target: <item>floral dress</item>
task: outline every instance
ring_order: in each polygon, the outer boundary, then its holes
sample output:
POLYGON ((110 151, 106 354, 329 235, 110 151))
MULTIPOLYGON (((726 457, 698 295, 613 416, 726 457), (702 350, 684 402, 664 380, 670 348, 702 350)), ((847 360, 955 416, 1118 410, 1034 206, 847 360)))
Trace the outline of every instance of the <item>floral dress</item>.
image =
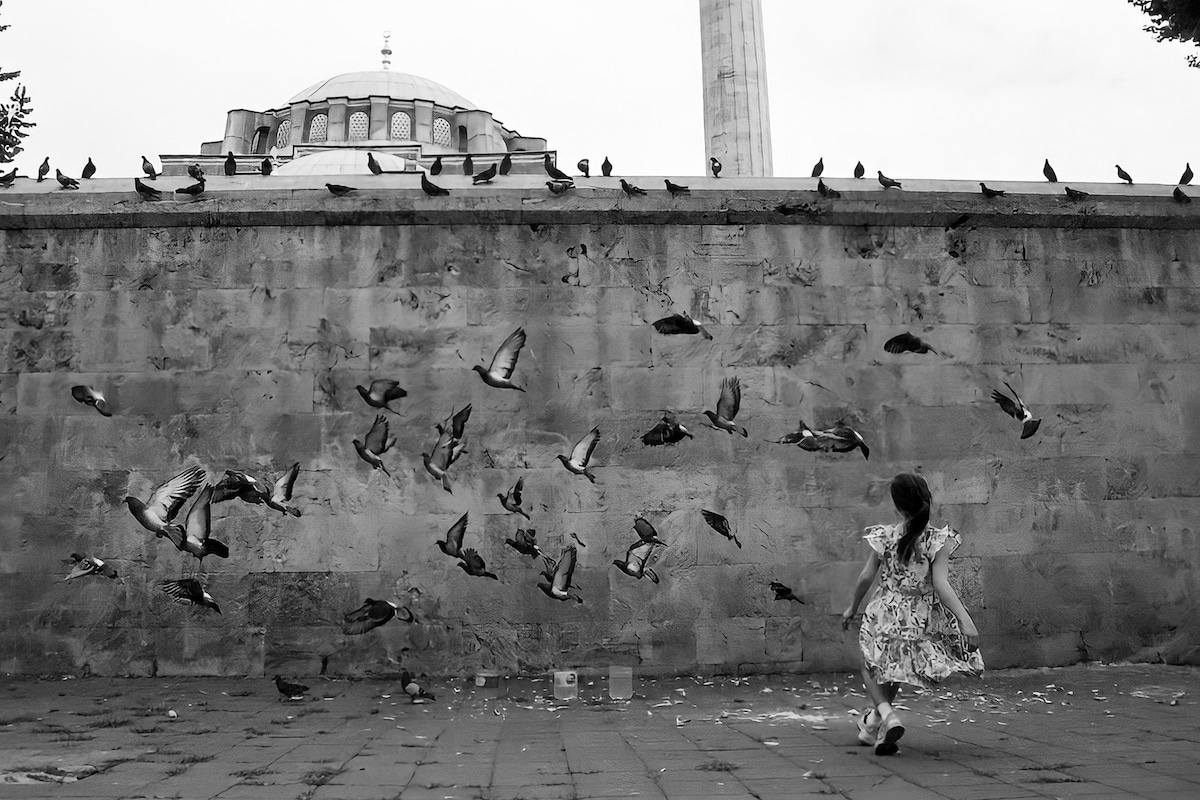
POLYGON ((897 556, 897 544, 903 532, 903 524, 870 526, 863 537, 880 558, 879 585, 864 611, 859 641, 866 665, 876 683, 896 682, 931 688, 954 672, 963 672, 979 676, 985 667, 978 649, 969 649, 956 618, 938 599, 932 584, 932 561, 940 549, 949 546, 948 556, 961 544, 961 537, 948 526, 938 529, 928 526, 919 538, 908 562, 901 564, 897 556))

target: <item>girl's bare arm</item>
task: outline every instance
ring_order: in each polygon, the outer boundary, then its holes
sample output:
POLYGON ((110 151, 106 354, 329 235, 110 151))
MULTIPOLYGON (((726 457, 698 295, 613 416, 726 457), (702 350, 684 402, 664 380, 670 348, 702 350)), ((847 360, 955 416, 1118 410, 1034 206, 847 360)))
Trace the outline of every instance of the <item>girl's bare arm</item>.
POLYGON ((932 564, 932 582, 935 593, 944 606, 953 613, 958 620, 963 632, 971 641, 978 637, 978 631, 969 613, 948 581, 948 567, 949 557, 948 548, 942 547, 936 555, 932 564))
POLYGON ((848 626, 849 622, 857 613, 858 608, 874 580, 881 564, 878 554, 872 550, 857 580, 853 597, 851 603, 843 613, 843 627, 848 626))

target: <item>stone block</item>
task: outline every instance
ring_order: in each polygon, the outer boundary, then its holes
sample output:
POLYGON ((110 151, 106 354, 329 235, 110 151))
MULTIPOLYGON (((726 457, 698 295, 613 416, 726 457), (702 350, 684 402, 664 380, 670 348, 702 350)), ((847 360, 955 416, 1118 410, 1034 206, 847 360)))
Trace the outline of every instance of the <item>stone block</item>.
POLYGON ((764 619, 733 618, 720 620, 697 620, 695 624, 696 640, 696 662, 701 665, 722 664, 733 664, 762 661, 766 651, 764 619))

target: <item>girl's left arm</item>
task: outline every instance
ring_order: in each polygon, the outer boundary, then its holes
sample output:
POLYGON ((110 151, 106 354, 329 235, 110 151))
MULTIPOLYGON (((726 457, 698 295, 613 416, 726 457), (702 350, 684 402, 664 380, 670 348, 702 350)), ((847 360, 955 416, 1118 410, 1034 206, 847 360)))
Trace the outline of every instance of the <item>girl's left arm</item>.
POLYGON ((937 596, 944 606, 952 612, 958 620, 963 633, 973 644, 978 636, 978 631, 969 613, 948 581, 948 569, 949 555, 947 547, 942 547, 935 556, 931 567, 933 588, 937 596))
POLYGON ((852 601, 842 615, 842 628, 848 628, 850 622, 857 613, 858 608, 873 582, 880 567, 880 560, 878 554, 872 550, 857 580, 852 601))

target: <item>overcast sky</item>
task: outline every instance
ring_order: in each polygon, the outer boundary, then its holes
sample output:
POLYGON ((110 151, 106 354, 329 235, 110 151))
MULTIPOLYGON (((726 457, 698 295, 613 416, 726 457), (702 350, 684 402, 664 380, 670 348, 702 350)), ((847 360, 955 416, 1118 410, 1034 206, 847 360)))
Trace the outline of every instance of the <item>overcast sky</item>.
MULTIPOLYGON (((33 99, 37 124, 16 164, 31 173, 45 156, 71 176, 92 156, 102 177, 137 174, 141 155, 198 153, 201 142, 222 139, 227 110, 276 108, 311 83, 340 73, 379 68, 383 30, 392 31, 392 70, 418 74, 454 89, 523 134, 546 137, 564 164, 609 156, 621 174, 682 176, 702 174, 707 160, 703 135, 697 0, 529 0, 417 4, 406 0, 246 2, 173 0, 7 0, 0 11, 0 70, 19 69, 33 99)), ((1141 29, 1147 18, 1123 0, 1010 0, 1000 3, 941 0, 763 0, 775 176, 807 176, 816 158, 824 156, 827 176, 849 175, 857 159, 894 177, 1041 181, 1042 159, 1049 157, 1064 181, 1113 181, 1118 162, 1140 183, 1173 183, 1189 159, 1200 173, 1200 70, 1186 67, 1187 46, 1159 43, 1141 29)), ((0 84, 6 98, 15 83, 0 84)))

